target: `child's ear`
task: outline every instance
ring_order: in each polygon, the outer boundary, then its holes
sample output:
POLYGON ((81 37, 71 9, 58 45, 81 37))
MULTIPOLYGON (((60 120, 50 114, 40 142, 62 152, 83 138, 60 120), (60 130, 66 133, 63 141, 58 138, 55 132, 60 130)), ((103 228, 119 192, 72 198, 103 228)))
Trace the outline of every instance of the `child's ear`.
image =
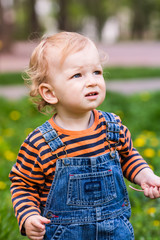
POLYGON ((58 100, 53 89, 50 84, 45 83, 41 83, 43 84, 40 84, 39 88, 39 92, 42 98, 47 102, 51 104, 55 104, 58 103, 58 100))

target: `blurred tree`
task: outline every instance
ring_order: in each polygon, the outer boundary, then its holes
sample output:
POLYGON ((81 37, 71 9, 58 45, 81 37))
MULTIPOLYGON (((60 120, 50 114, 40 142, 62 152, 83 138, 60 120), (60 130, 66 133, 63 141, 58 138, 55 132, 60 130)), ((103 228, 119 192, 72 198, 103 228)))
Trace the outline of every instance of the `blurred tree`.
POLYGON ((99 1, 100 0, 94 0, 94 3, 92 0, 88 0, 88 1, 83 0, 84 3, 87 9, 88 15, 94 17, 96 21, 97 29, 98 38, 101 39, 101 35, 103 27, 107 19, 111 16, 115 15, 121 4, 122 3, 118 0, 110 1, 103 0, 99 1))
MULTIPOLYGON (((41 28, 40 27, 38 20, 38 19, 35 8, 36 2, 36 0, 27 0, 28 4, 27 3, 28 11, 28 22, 27 20, 28 26, 28 32, 33 33, 39 33, 41 28)), ((33 36, 34 38, 34 35, 33 36)), ((36 38, 36 35, 35 36, 36 38)))
POLYGON ((117 7, 120 4, 118 0, 110 1, 103 0, 99 1, 100 0, 94 0, 94 2, 91 0, 57 0, 57 4, 59 5, 59 10, 57 18, 58 20, 58 25, 59 29, 64 30, 73 31, 77 31, 81 30, 84 23, 84 19, 87 17, 91 17, 95 19, 96 24, 97 28, 98 38, 100 39, 103 26, 108 17, 116 12, 117 7))
POLYGON ((155 10, 156 10, 159 5, 160 7, 160 0, 133 0, 122 0, 122 3, 130 8, 132 13, 131 20, 131 38, 136 39, 143 39, 145 35, 146 32, 149 31, 151 20, 152 15, 155 10))
POLYGON ((4 33, 4 23, 3 14, 3 10, 1 0, 0 1, 0 39, 2 42, 2 38, 4 33))
POLYGON ((87 14, 86 8, 82 1, 78 0, 77 1, 73 0, 58 0, 57 2, 59 5, 59 11, 57 17, 58 23, 58 27, 60 30, 73 31, 77 31, 81 29, 82 27, 83 19, 87 14))
POLYGON ((154 8, 154 0, 133 0, 135 1, 131 1, 131 7, 133 11, 132 28, 131 27, 132 34, 132 38, 136 38, 141 39, 145 36, 144 35, 145 32, 148 28, 150 20, 150 16, 154 8))
POLYGON ((5 8, 3 4, 2 5, 2 0, 0 0, 0 51, 9 51, 10 49, 12 36, 13 30, 13 16, 12 12, 11 7, 10 5, 6 5, 5 8))
POLYGON ((57 19, 58 23, 58 25, 59 29, 64 30, 69 30, 68 27, 69 29, 68 16, 68 2, 65 0, 61 0, 57 1, 59 2, 59 11, 57 19))
POLYGON ((38 0, 14 0, 14 7, 16 14, 16 21, 15 38, 18 39, 25 39, 29 37, 30 38, 37 38, 40 34, 41 36, 41 28, 38 19, 37 14, 35 9, 36 1, 38 0))
POLYGON ((155 37, 158 39, 160 39, 160 0, 154 0, 155 4, 154 11, 152 13, 151 17, 152 23, 151 28, 153 28, 155 32, 155 37))
POLYGON ((88 0, 86 3, 86 5, 89 15, 94 17, 96 21, 97 27, 98 38, 101 38, 101 32, 104 24, 107 18, 108 13, 105 2, 102 0, 103 1, 95 0, 94 0, 94 4, 92 0, 88 0))
MULTIPOLYGON (((53 14, 52 13, 53 22, 57 21, 58 29, 62 30, 73 31, 81 31, 85 24, 92 19, 96 26, 97 38, 101 39, 101 33, 104 25, 108 18, 112 16, 118 16, 122 7, 126 6, 130 9, 131 15, 131 38, 143 38, 145 34, 148 30, 151 24, 151 17, 155 18, 157 20, 153 24, 156 31, 160 34, 160 30, 158 30, 160 25, 159 21, 160 17, 160 0, 107 0, 93 0, 47 0, 11 0, 13 1, 0 0, 0 39, 11 39, 13 30, 14 28, 14 35, 15 39, 22 39, 34 38, 38 37, 42 35, 48 22, 45 25, 40 15, 37 11, 37 3, 42 3, 43 7, 49 3, 54 6, 50 8, 53 14), (14 5, 8 9, 3 7, 4 4, 6 7, 9 2, 14 5), (14 20, 11 23, 10 19, 14 20)), ((8 42, 5 40, 2 41, 6 44, 8 42)), ((48 23, 50 24, 52 20, 48 23)))

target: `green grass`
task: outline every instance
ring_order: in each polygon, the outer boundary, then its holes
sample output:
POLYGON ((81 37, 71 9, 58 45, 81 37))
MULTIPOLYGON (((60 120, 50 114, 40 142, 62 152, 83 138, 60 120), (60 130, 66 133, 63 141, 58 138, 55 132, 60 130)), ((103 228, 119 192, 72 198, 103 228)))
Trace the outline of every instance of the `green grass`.
POLYGON ((106 95, 106 100, 104 101, 100 107, 105 111, 114 112, 118 114, 126 125, 128 126, 132 133, 133 137, 139 133, 140 132, 145 130, 158 132, 156 133, 160 135, 160 127, 158 121, 159 123, 160 115, 159 107, 160 97, 160 92, 151 93, 149 92, 144 92, 142 93, 129 96, 108 92, 106 95))
POLYGON ((0 76, 0 85, 9 85, 20 84, 24 84, 24 81, 23 81, 21 73, 17 73, 19 72, 15 73, 1 73, 0 76))
MULTIPOLYGON (((0 240, 20 240, 27 239, 20 235, 16 219, 14 216, 11 200, 11 196, 9 191, 10 183, 8 176, 12 166, 15 162, 18 151, 21 144, 24 140, 28 133, 38 126, 51 116, 39 114, 27 97, 17 101, 9 101, 3 98, 0 98, 1 109, 0 120, 0 194, 1 198, 0 211, 0 240)), ((100 107, 100 109, 106 111, 114 112, 120 116, 124 124, 130 129, 135 146, 146 160, 150 164, 157 174, 159 174, 160 164, 160 127, 159 123, 160 115, 159 106, 160 96, 160 92, 139 94, 131 96, 123 96, 119 94, 108 92, 104 102, 100 107)), ((155 200, 151 200, 143 196, 144 193, 136 192, 128 188, 130 198, 132 207, 132 214, 131 221, 134 227, 135 233, 135 239, 140 240, 158 240, 160 235, 160 199, 155 200)))
MULTIPOLYGON (((159 77, 160 77, 160 68, 153 67, 110 67, 104 69, 104 78, 107 80, 120 80, 124 79, 122 80, 145 78, 154 77, 152 78, 159 77)), ((22 78, 22 73, 1 73, 0 76, 0 85, 20 84, 23 84, 24 82, 22 78)))
POLYGON ((113 79, 120 80, 136 79, 153 78, 159 78, 160 76, 160 68, 152 67, 111 67, 107 69, 106 67, 104 70, 104 78, 110 80, 115 80, 113 79))

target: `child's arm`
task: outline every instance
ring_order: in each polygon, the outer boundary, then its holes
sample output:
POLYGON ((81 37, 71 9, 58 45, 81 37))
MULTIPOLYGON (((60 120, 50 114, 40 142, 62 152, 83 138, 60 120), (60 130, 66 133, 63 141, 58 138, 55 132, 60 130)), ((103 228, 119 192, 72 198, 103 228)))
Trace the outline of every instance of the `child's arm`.
POLYGON ((139 153, 133 146, 131 135, 127 127, 123 125, 119 117, 117 116, 116 116, 118 123, 119 121, 120 129, 120 143, 117 148, 120 154, 121 158, 121 162, 122 170, 124 175, 129 181, 134 182, 139 185, 141 186, 141 187, 144 191, 144 195, 151 198, 156 198, 160 197, 160 177, 156 176, 150 168, 146 161, 145 161, 139 153))
POLYGON ((134 179, 134 182, 139 185, 140 185, 143 190, 144 190, 144 194, 145 196, 153 199, 155 198, 159 198, 160 196, 160 177, 156 176, 151 169, 147 168, 145 168, 138 173, 134 179))
POLYGON ((116 119, 119 124, 120 128, 120 137, 117 149, 120 155, 120 158, 122 170, 124 177, 126 177, 129 181, 134 182, 134 179, 137 174, 143 169, 148 168, 150 169, 148 164, 147 163, 139 153, 133 146, 133 142, 132 141, 130 132, 128 128, 124 125, 122 123, 119 117, 115 115, 116 119))
POLYGON ((39 159, 39 153, 37 148, 33 144, 30 140, 31 137, 25 140, 21 147, 18 155, 16 164, 12 168, 11 173, 10 171, 9 177, 12 183, 11 188, 12 200, 16 216, 19 224, 20 230, 22 235, 25 235, 24 223, 29 216, 37 215, 41 215, 40 206, 40 199, 39 192, 43 186, 45 179, 44 180, 43 168, 41 167, 41 163, 39 159))
POLYGON ((50 220, 46 218, 39 215, 33 215, 26 219, 25 223, 24 224, 25 231, 28 238, 32 240, 39 239, 39 240, 43 240, 45 233, 45 224, 49 224, 50 222, 50 220))

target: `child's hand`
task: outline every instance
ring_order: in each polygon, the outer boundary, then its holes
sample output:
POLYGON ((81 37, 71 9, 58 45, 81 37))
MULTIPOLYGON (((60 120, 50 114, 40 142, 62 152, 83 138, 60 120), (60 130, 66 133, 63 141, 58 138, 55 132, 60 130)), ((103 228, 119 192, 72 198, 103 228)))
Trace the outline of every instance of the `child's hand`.
POLYGON ((157 176, 153 174, 152 174, 147 181, 143 180, 141 184, 141 187, 144 191, 144 195, 147 197, 152 198, 150 199, 159 198, 160 196, 160 178, 157 176))
POLYGON ((151 169, 147 168, 145 168, 138 174, 137 175, 134 180, 135 180, 135 183, 139 184, 144 191, 144 195, 147 197, 152 198, 150 199, 159 198, 160 196, 160 177, 156 176, 151 169))
POLYGON ((39 215, 34 215, 32 216, 31 216, 26 220, 24 225, 27 237, 32 240, 43 240, 43 238, 45 234, 45 224, 51 223, 50 222, 50 220, 46 218, 39 215))

